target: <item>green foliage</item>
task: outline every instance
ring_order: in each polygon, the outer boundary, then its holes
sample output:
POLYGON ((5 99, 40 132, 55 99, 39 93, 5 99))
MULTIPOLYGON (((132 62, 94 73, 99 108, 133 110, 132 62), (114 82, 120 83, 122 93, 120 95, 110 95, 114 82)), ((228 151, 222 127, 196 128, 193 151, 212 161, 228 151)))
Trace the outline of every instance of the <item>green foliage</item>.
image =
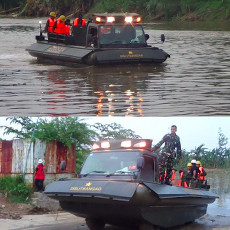
POLYGON ((106 124, 96 123, 96 124, 92 126, 96 129, 99 136, 99 139, 118 139, 135 138, 140 138, 140 136, 136 134, 135 133, 133 130, 129 129, 124 129, 121 125, 116 123, 106 124))
MULTIPOLYGON (((188 152, 184 150, 182 153, 182 158, 183 162, 182 165, 184 169, 188 163, 193 159, 200 160, 203 166, 207 168, 224 168, 226 169, 230 167, 230 149, 227 149, 228 139, 223 133, 222 133, 221 128, 218 133, 219 134, 218 141, 218 147, 208 151, 204 146, 204 144, 202 144, 190 152, 188 152)), ((175 167, 179 167, 180 166, 177 161, 176 163, 175 161, 175 167)))
POLYGON ((10 120, 10 124, 13 126, 16 125, 20 125, 21 127, 21 129, 19 129, 12 127, 4 126, 0 126, 0 128, 3 128, 4 130, 4 134, 8 135, 9 134, 16 134, 16 138, 25 138, 23 139, 31 138, 36 124, 35 124, 31 118, 27 117, 10 117, 5 120, 10 120))
POLYGON ((31 198, 30 198, 32 191, 32 190, 30 187, 26 186, 24 182, 23 183, 22 175, 18 175, 20 176, 13 177, 9 176, 0 178, 0 191, 9 195, 11 201, 16 202, 29 202, 31 198))
POLYGON ((37 138, 44 141, 48 142, 53 140, 58 141, 64 144, 65 146, 69 147, 74 144, 78 150, 86 149, 85 148, 86 145, 90 145, 92 141, 96 138, 97 134, 95 132, 88 128, 87 124, 83 123, 78 117, 73 117, 55 118, 51 120, 45 119, 38 119, 35 123, 32 118, 26 117, 10 117, 6 120, 10 120, 10 124, 13 126, 17 125, 18 128, 11 127, 7 126, 1 126, 0 128, 4 128, 4 134, 16 134, 17 139, 18 138, 26 139, 31 138, 33 142, 37 138))

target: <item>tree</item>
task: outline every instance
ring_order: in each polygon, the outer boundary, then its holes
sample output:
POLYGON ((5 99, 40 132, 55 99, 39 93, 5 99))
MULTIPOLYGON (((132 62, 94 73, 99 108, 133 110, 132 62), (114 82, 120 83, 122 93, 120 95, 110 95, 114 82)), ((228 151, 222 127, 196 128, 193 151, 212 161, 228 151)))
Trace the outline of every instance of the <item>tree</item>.
POLYGON ((206 149, 204 146, 204 144, 199 145, 196 149, 196 146, 195 149, 190 152, 192 153, 196 156, 194 158, 198 160, 203 156, 205 155, 207 147, 206 149))
POLYGON ((96 140, 97 136, 96 132, 90 129, 86 123, 85 123, 77 117, 55 118, 51 120, 45 119, 39 119, 35 123, 32 118, 26 117, 10 117, 6 119, 10 121, 11 126, 1 126, 0 128, 4 128, 4 134, 16 134, 16 137, 26 139, 30 138, 33 142, 37 138, 41 140, 46 142, 51 141, 58 141, 64 144, 65 146, 70 147, 73 145, 76 147, 77 160, 76 164, 77 172, 78 172, 87 155, 90 153, 92 141, 96 140), (14 128, 15 125, 20 128, 14 128))
POLYGON ((86 146, 91 145, 92 141, 96 139, 97 135, 95 131, 89 129, 87 124, 82 122, 83 121, 76 117, 54 118, 50 120, 46 119, 39 119, 35 123, 32 118, 26 117, 10 117, 6 119, 10 121, 11 126, 10 127, 6 126, 1 126, 0 128, 4 128, 4 134, 16 134, 16 137, 26 139, 31 138, 33 142, 37 138, 46 142, 55 140, 60 142, 64 144, 65 146, 70 147, 71 145, 75 145, 77 150, 82 150, 86 148, 86 146), (19 128, 15 128, 16 124, 19 128))
POLYGON ((218 161, 217 159, 218 165, 223 166, 224 166, 225 162, 225 160, 229 160, 227 159, 226 150, 227 150, 226 146, 228 143, 228 138, 226 137, 225 136, 222 132, 221 128, 219 128, 219 133, 218 131, 219 136, 218 141, 218 148, 216 149, 216 153, 218 157, 218 161))
POLYGON ((106 124, 96 123, 96 124, 92 126, 95 128, 97 133, 98 133, 99 137, 99 139, 119 139, 136 138, 141 138, 139 135, 135 134, 135 132, 133 130, 129 129, 124 129, 121 125, 116 123, 106 124))

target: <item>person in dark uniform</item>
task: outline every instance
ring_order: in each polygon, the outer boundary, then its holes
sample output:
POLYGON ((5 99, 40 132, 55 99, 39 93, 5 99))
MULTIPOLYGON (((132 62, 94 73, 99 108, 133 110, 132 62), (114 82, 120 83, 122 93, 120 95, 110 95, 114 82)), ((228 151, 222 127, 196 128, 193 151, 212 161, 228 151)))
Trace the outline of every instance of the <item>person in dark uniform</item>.
POLYGON ((162 153, 160 159, 159 174, 160 178, 159 179, 162 184, 164 183, 170 185, 171 185, 170 180, 172 173, 173 163, 174 157, 175 159, 175 154, 174 150, 177 149, 177 156, 180 162, 182 157, 181 150, 181 146, 180 139, 178 135, 176 135, 177 128, 176 125, 172 125, 171 128, 171 133, 164 136, 161 141, 154 146, 152 150, 155 151, 160 148, 160 147, 164 142, 165 144, 162 151, 162 153))
POLYGON ((192 173, 191 186, 191 187, 196 188, 197 186, 198 181, 198 177, 200 173, 200 171, 198 167, 196 165, 196 161, 194 158, 191 162, 192 166, 191 173, 192 173))

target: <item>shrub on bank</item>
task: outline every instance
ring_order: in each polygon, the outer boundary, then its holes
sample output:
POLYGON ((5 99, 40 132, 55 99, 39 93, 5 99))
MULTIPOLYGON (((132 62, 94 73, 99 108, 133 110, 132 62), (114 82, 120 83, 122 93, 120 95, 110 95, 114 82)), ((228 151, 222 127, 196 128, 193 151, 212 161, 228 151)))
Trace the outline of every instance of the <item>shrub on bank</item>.
POLYGON ((24 182, 22 178, 22 175, 19 175, 15 177, 9 176, 0 178, 0 191, 8 196, 12 202, 16 202, 23 203, 28 202, 31 200, 32 188, 28 187, 24 182))

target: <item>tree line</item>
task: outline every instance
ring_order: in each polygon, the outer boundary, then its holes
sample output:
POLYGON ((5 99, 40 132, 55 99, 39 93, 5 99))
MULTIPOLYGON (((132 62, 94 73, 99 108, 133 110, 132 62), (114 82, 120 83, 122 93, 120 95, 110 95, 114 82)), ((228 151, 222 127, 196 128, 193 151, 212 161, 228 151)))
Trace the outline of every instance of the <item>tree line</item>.
MULTIPOLYGON (((49 119, 45 118, 41 119, 38 118, 37 121, 29 117, 9 117, 10 125, 8 126, 0 126, 1 129, 4 129, 4 134, 13 134, 18 138, 35 140, 37 138, 46 142, 55 140, 60 142, 69 147, 73 144, 76 148, 77 159, 76 166, 76 171, 79 172, 84 161, 90 152, 92 143, 99 140, 117 139, 136 138, 142 138, 132 130, 123 128, 121 125, 116 123, 106 124, 97 123, 93 125, 86 124, 84 120, 77 117, 61 117, 49 119)), ((220 129, 218 133, 218 146, 210 151, 202 144, 190 151, 183 149, 182 154, 182 164, 176 161, 175 167, 179 169, 186 167, 187 163, 193 159, 200 160, 205 168, 230 168, 230 148, 227 148, 228 142, 228 138, 224 135, 220 129)))
POLYGON ((226 21, 230 19, 230 0, 159 0, 116 0, 112 1, 104 0, 77 0, 79 1, 71 0, 0 0, 0 7, 6 10, 20 5, 21 11, 20 15, 31 16, 48 16, 50 11, 56 11, 57 14, 62 14, 75 16, 76 14, 80 12, 87 15, 87 16, 94 12, 102 13, 103 12, 133 12, 140 13, 147 20, 190 20, 213 20, 226 21))

